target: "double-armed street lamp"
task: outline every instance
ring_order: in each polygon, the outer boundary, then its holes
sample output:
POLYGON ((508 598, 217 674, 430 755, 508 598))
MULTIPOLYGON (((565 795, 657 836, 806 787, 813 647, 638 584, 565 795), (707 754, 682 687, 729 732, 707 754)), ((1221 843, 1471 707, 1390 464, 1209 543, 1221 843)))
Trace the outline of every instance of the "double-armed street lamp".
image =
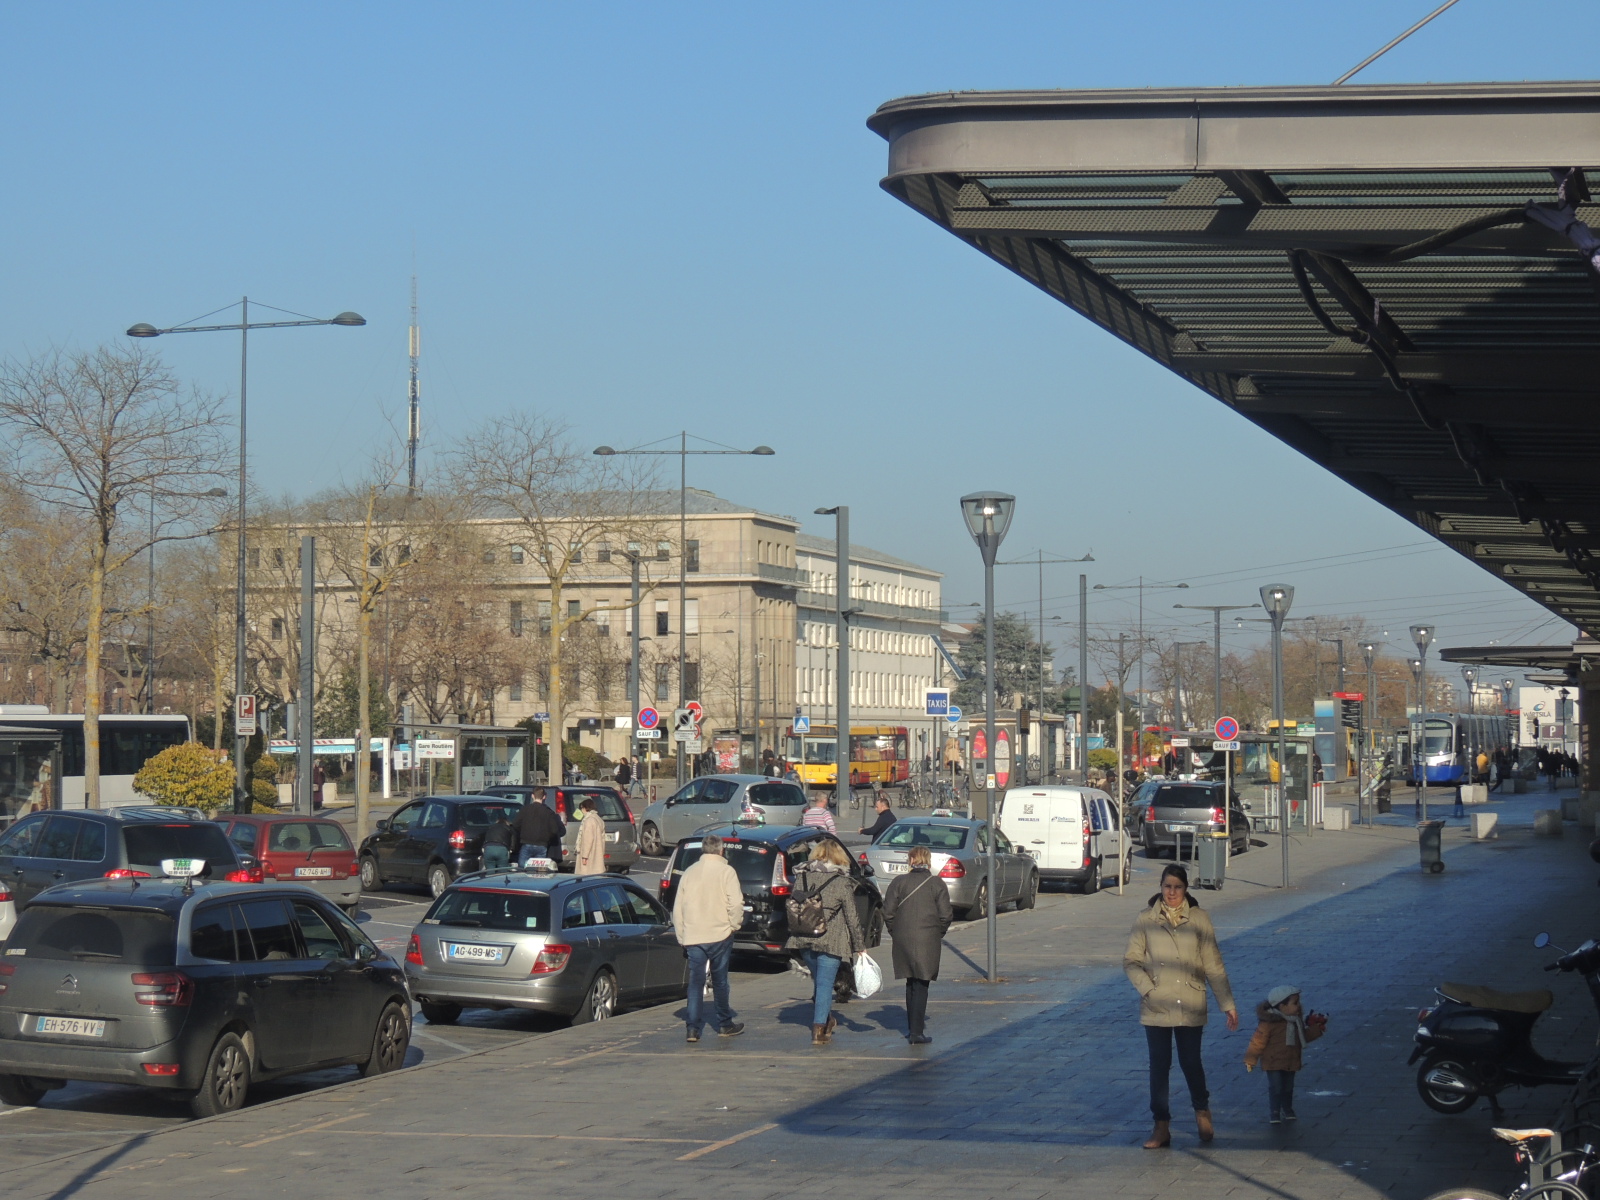
POLYGON ((1289 886, 1289 823, 1288 770, 1285 729, 1282 642, 1283 626, 1293 602, 1294 588, 1288 584, 1264 585, 1260 590, 1261 602, 1271 623, 1272 661, 1272 702, 1278 741, 1278 810, 1282 855, 1282 887, 1289 886))
POLYGON ((1418 624, 1410 627, 1410 634, 1418 652, 1418 707, 1419 721, 1418 732, 1413 745, 1413 757, 1418 763, 1417 817, 1419 821, 1427 820, 1427 680, 1426 661, 1427 649, 1435 637, 1435 627, 1427 624, 1418 624))
MULTIPOLYGON (((247 686, 246 628, 247 486, 247 441, 246 437, 248 334, 251 330, 314 326, 358 327, 366 325, 366 319, 348 310, 328 319, 313 318, 264 305, 257 306, 294 316, 293 320, 253 322, 249 319, 250 303, 247 296, 240 299, 241 321, 236 323, 201 325, 190 322, 171 327, 156 327, 147 323, 137 323, 125 330, 128 337, 145 338, 184 333, 238 331, 241 336, 239 418, 237 546, 235 616, 235 693, 242 694, 247 686)), ((235 771, 234 808, 236 812, 248 812, 252 804, 244 788, 246 738, 238 734, 236 723, 233 755, 235 771)), ((311 709, 311 697, 302 697, 305 709, 311 709)))
POLYGON ((987 977, 990 983, 997 982, 996 865, 997 820, 996 725, 996 662, 994 628, 994 571, 998 551, 1013 518, 1016 499, 1013 495, 997 492, 975 492, 962 497, 960 503, 964 520, 982 556, 985 573, 985 694, 986 760, 984 765, 986 802, 985 819, 988 824, 988 851, 984 903, 987 937, 987 977))

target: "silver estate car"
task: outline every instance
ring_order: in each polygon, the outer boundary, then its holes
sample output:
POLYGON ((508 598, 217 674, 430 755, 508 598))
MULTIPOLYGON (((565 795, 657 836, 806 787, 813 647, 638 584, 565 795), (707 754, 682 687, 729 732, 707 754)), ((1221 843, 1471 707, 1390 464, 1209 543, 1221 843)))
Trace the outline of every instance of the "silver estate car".
MULTIPOLYGON (((986 914, 987 894, 986 880, 989 826, 985 821, 956 817, 905 818, 893 825, 859 856, 874 868, 874 881, 885 890, 894 877, 910 870, 906 855, 913 846, 925 846, 931 852, 931 871, 946 883, 955 914, 972 919, 986 914)), ((998 904, 1015 903, 1019 909, 1033 908, 1039 888, 1038 866, 1027 854, 1017 852, 1003 832, 997 834, 996 876, 998 904)))
POLYGON ((749 774, 706 775, 692 780, 672 795, 649 805, 639 816, 639 844, 643 855, 660 856, 664 849, 707 826, 733 823, 752 818, 767 826, 799 826, 806 807, 806 792, 796 783, 749 774))
POLYGON ((673 932, 668 909, 634 883, 613 875, 575 877, 550 871, 508 869, 462 875, 437 898, 411 936, 404 967, 411 993, 429 1023, 453 1023, 464 1008, 522 1008, 567 1017, 574 1025, 607 1018, 625 1008, 685 998, 687 959, 673 932))

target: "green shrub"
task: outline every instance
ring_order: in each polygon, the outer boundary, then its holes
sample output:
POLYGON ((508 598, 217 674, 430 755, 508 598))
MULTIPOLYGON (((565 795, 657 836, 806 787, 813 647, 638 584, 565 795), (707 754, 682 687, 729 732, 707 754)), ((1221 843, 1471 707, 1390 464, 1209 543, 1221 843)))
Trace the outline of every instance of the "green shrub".
POLYGON ((251 772, 255 780, 260 781, 264 780, 270 783, 277 783, 280 773, 280 764, 275 756, 265 754, 255 760, 251 768, 251 772))
POLYGON ((278 794, 276 785, 260 778, 253 780, 251 787, 252 798, 255 812, 277 812, 278 794))
POLYGON ((563 760, 576 766, 590 779, 604 779, 610 777, 613 764, 608 758, 592 749, 578 744, 566 743, 563 747, 563 760))
POLYGON ((134 791, 161 805, 193 807, 213 812, 231 805, 235 778, 233 767, 225 751, 220 753, 194 741, 166 748, 149 759, 133 778, 134 791))
POLYGON ((1090 766, 1104 770, 1115 770, 1117 765, 1117 753, 1109 749, 1096 749, 1088 751, 1088 761, 1090 766))

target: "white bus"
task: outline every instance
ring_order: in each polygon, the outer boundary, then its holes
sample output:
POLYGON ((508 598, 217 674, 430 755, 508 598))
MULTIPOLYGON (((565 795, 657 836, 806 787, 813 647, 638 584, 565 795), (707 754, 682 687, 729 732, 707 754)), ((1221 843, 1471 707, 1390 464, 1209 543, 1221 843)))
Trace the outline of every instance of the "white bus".
MULTIPOLYGON (((142 715, 138 714, 107 714, 100 717, 101 806, 108 808, 151 802, 133 792, 132 778, 148 759, 168 747, 192 740, 191 723, 185 714, 142 715)), ((59 788, 48 787, 49 780, 19 780, 16 785, 38 796, 59 796, 59 806, 68 810, 85 808, 83 714, 53 714, 43 705, 0 705, 0 727, 55 730, 61 735, 59 788)))

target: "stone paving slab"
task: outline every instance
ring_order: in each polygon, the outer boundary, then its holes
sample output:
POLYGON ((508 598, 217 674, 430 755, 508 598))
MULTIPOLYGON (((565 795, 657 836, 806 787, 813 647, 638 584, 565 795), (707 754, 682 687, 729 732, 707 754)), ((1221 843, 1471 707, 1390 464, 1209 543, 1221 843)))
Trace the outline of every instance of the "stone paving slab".
MULTIPOLYGON (((985 947, 981 923, 955 928, 931 1010, 932 1047, 905 1046, 899 989, 845 1006, 833 1046, 809 1047, 808 980, 779 975, 735 994, 748 1033, 687 1048, 670 1005, 377 1079, 350 1084, 7 1171, 10 1197, 210 1195, 306 1184, 358 1196, 527 1195, 530 1189, 576 1196, 878 1196, 909 1189, 928 1197, 1124 1195, 1328 1200, 1386 1195, 1415 1200, 1451 1183, 1503 1189, 1512 1181, 1511 1157, 1487 1136, 1487 1109, 1448 1119, 1423 1107, 1406 1064, 1416 1012, 1443 978, 1474 977, 1504 987, 1552 986, 1559 998, 1537 1035, 1546 1053, 1581 1057, 1593 1043, 1594 1013, 1579 980, 1539 974, 1547 956, 1530 948, 1540 928, 1568 946, 1589 935, 1597 871, 1577 838, 1541 839, 1514 829, 1494 843, 1447 839, 1445 875, 1422 875, 1413 831, 1379 827, 1310 837, 1294 846, 1296 888, 1276 889, 1277 845, 1242 856, 1223 892, 1198 894, 1216 921, 1235 992, 1246 1011, 1274 984, 1292 982, 1333 1019, 1327 1037, 1311 1048, 1298 1088, 1299 1125, 1272 1128, 1265 1121, 1265 1081, 1239 1065, 1253 1020, 1231 1035, 1214 1018, 1205 1050, 1220 1135, 1211 1147, 1198 1146, 1175 1071, 1175 1149, 1154 1154, 1137 1148, 1148 1129, 1143 1038, 1119 959, 1129 923, 1153 890, 1159 863, 1143 863, 1127 895, 1045 896, 1032 912, 1001 914, 1003 983, 976 978, 985 947)), ((1510 1120, 1545 1120, 1561 1099, 1553 1090, 1509 1095, 1510 1120)))

